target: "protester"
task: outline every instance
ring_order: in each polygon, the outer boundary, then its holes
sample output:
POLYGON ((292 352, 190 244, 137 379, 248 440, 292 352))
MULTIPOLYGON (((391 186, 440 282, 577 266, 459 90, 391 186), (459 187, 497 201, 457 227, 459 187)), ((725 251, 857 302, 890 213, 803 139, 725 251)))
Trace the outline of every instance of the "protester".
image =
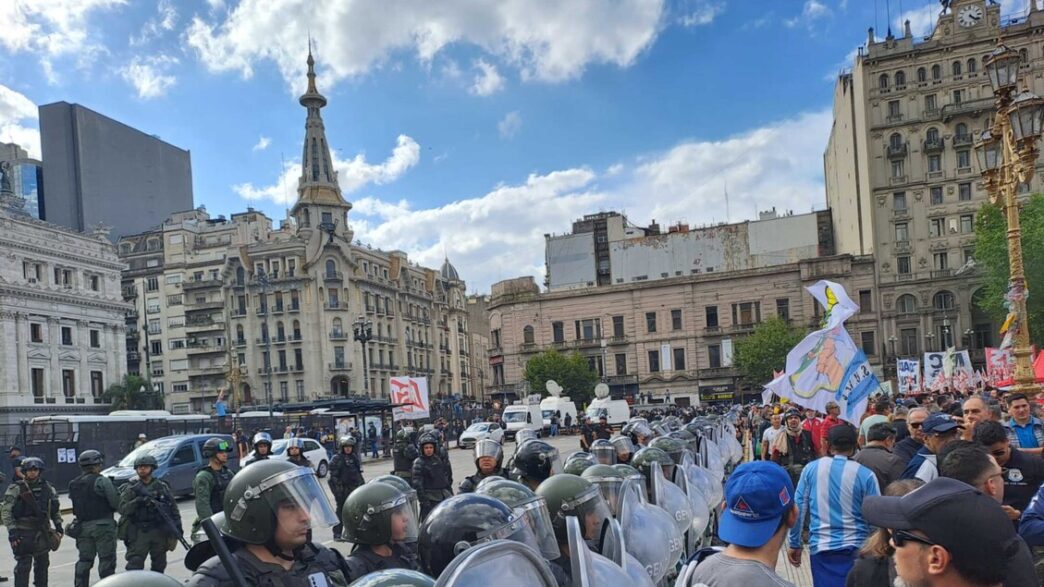
MULTIPOLYGON (((859 551, 860 557, 856 562, 846 578, 846 587, 893 587, 896 576, 895 566, 893 558, 895 551, 890 542, 891 536, 888 530, 883 528, 878 528, 870 536, 859 551)), ((901 497, 921 486, 925 483, 919 479, 909 479, 894 482, 887 486, 884 491, 885 496, 901 497)))
POLYGON ((1013 449, 1002 425, 995 422, 981 422, 976 428, 974 437, 993 457, 1002 469, 1004 489, 1004 504, 1010 517, 1017 523, 1020 515, 1027 507, 1044 480, 1044 459, 1013 449))
POLYGON ((964 428, 961 437, 966 440, 972 440, 972 436, 977 423, 989 419, 989 413, 986 402, 980 396, 971 396, 963 402, 962 409, 964 428))
POLYGON ((777 414, 773 414, 770 418, 770 427, 765 429, 761 438, 761 453, 763 461, 771 459, 771 447, 777 436, 782 433, 781 416, 777 414))
POLYGON ((802 428, 810 433, 817 456, 823 454, 821 450, 822 434, 822 430, 823 419, 819 418, 817 412, 812 409, 806 409, 805 414, 805 418, 802 424, 802 428))
POLYGON ((796 501, 799 508, 798 522, 790 529, 788 558, 793 566, 801 565, 802 530, 805 514, 810 515, 809 540, 813 581, 817 587, 842 586, 860 548, 871 531, 861 512, 864 497, 880 495, 877 478, 871 470, 850 459, 856 450, 857 430, 848 423, 832 426, 827 437, 829 455, 814 461, 804 468, 796 492, 796 501))
POLYGON ((1038 418, 1031 414, 1029 401, 1024 394, 1013 394, 1007 398, 1008 412, 1012 417, 1004 423, 1011 446, 1034 455, 1040 455, 1044 446, 1044 423, 1038 418))
POLYGON ((867 439, 867 435, 870 427, 879 423, 886 423, 890 422, 890 415, 892 410, 891 405, 885 398, 884 400, 878 400, 874 405, 874 413, 864 418, 859 426, 859 447, 865 446, 867 439))
POLYGON ((821 430, 820 455, 825 456, 828 452, 828 443, 827 441, 829 430, 834 427, 843 423, 839 418, 840 410, 840 405, 833 401, 830 401, 825 405, 826 415, 820 428, 821 430))
POLYGON ((812 439, 812 434, 801 427, 800 412, 793 410, 786 414, 786 425, 783 429, 783 433, 776 436, 771 448, 771 459, 785 468, 790 475, 792 482, 796 484, 805 465, 806 465, 817 457, 812 439))
POLYGON ((896 430, 890 422, 880 422, 870 427, 866 436, 866 445, 852 458, 857 462, 871 469, 877 478, 879 487, 886 487, 894 481, 898 480, 903 473, 904 467, 901 459, 892 453, 895 442, 896 430))
POLYGON ((925 444, 909 462, 901 477, 907 479, 915 477, 921 479, 927 483, 934 479, 938 476, 937 463, 937 453, 947 444, 956 440, 960 430, 960 425, 954 417, 948 414, 940 413, 933 413, 925 420, 922 426, 925 444))
POLYGON ((893 449, 893 453, 900 458, 905 467, 913 457, 923 446, 924 437, 922 427, 925 420, 929 414, 928 410, 924 408, 918 407, 910 410, 907 419, 907 423, 909 430, 909 436, 897 442, 893 449))
POLYGON ((908 410, 905 406, 899 405, 895 410, 892 417, 892 423, 896 430, 896 443, 899 443, 910 435, 908 424, 907 425, 908 410))

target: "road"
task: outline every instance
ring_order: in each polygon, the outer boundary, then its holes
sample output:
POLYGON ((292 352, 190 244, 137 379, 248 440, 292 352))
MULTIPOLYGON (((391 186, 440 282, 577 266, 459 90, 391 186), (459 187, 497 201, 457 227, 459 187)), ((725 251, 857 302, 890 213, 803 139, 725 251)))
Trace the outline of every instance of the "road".
MULTIPOLYGON (((77 553, 74 540, 65 538, 58 551, 51 553, 51 559, 49 585, 72 585, 77 553)), ((459 483, 465 476, 472 474, 475 470, 470 451, 454 448, 450 452, 455 484, 459 483)), ((179 545, 175 551, 168 553, 168 564, 166 574, 178 580, 185 580, 192 574, 183 566, 185 550, 179 545)), ((367 479, 391 473, 393 462, 389 459, 363 463, 364 475, 367 479)), ((551 438, 551 443, 559 449, 564 457, 568 453, 578 449, 577 436, 551 438)), ((184 528, 188 531, 195 516, 194 503, 191 499, 178 502, 184 528)), ((346 554, 350 551, 351 544, 333 542, 331 529, 317 531, 317 540, 330 547, 337 548, 346 554)), ((13 559, 8 552, 0 565, 0 575, 13 577, 13 559)), ((122 571, 126 563, 125 558, 126 549, 121 541, 117 546, 117 570, 122 571)), ((505 446, 505 461, 514 451, 514 442, 507 442, 505 446)), ((97 581, 97 563, 94 565, 91 581, 97 581)), ((324 479, 322 486, 326 488, 332 504, 333 498, 324 479)), ((65 524, 72 520, 72 514, 66 514, 65 524)), ((63 495, 63 505, 68 503, 67 497, 63 495)))

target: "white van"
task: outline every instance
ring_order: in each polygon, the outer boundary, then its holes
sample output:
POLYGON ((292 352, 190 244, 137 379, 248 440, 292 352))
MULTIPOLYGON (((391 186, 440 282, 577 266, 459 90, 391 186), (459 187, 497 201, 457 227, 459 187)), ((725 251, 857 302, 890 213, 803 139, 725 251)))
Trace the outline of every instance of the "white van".
POLYGON ((506 407, 502 414, 501 419, 505 429, 505 438, 513 439, 518 431, 525 429, 532 429, 539 435, 542 428, 542 416, 539 400, 540 396, 529 396, 525 402, 520 401, 506 407))
POLYGON ((587 408, 586 415, 591 418, 593 423, 597 423, 600 418, 604 416, 607 418, 607 423, 612 426, 621 426, 629 420, 630 416, 630 405, 624 400, 614 400, 608 397, 593 399, 587 408))
POLYGON ((570 421, 575 424, 577 421, 577 409, 575 403, 571 401, 568 397, 546 397, 541 401, 540 406, 543 428, 549 430, 551 425, 551 417, 557 412, 559 416, 559 426, 564 428, 566 416, 571 415, 570 421))

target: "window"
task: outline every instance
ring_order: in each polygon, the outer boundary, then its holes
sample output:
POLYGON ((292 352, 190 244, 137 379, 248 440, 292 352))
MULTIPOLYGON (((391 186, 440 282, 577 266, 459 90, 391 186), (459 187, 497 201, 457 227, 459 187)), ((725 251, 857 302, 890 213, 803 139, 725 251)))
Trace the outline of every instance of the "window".
POLYGON ((950 291, 944 291, 937 292, 933 298, 933 307, 937 310, 951 310, 955 308, 955 301, 954 296, 950 291))
POLYGON ((613 328, 613 337, 624 337, 624 321, 623 316, 612 316, 613 328))
POLYGON ((927 73, 925 67, 919 67, 916 73, 916 78, 918 83, 923 83, 927 81, 927 73))
POLYGON ((941 75, 941 66, 938 64, 936 64, 931 67, 932 77, 933 80, 940 80, 942 76, 941 75))
POLYGON ((295 385, 296 401, 305 401, 304 380, 295 380, 295 385))
POLYGON ((600 338, 600 321, 596 319, 574 320, 575 335, 577 340, 592 340, 600 338))
POLYGON ((709 345, 707 348, 708 352, 709 368, 715 369, 717 368, 721 368, 722 364, 721 359, 721 349, 720 345, 709 345))
POLYGON ((966 168, 970 168, 971 164, 970 159, 970 151, 966 149, 956 151, 957 161, 957 167, 962 169, 966 168))
POLYGON ((945 218, 934 218, 930 220, 930 237, 936 237, 941 236, 945 234, 945 218))
POLYGON ((291 303, 290 307, 291 311, 299 310, 300 306, 299 297, 299 292, 296 290, 291 290, 291 303))
POLYGON ((563 322, 559 321, 556 321, 552 323, 553 342, 559 343, 564 342, 564 331, 563 322))
POLYGON ((648 360, 649 372, 656 373, 660 371, 660 366, 659 351, 655 350, 649 350, 648 353, 648 360))
POLYGON ((150 353, 155 356, 163 355, 162 339, 157 341, 150 341, 150 353))
POLYGON ((32 393, 35 398, 43 398, 44 394, 44 368, 31 368, 31 389, 32 393))
MULTIPOLYGON (((185 348, 186 344, 185 339, 170 339, 168 342, 170 350, 173 350, 185 348)), ((193 341, 194 346, 208 346, 207 341, 193 341)))
POLYGON ((158 281, 158 277, 148 277, 146 283, 146 292, 153 292, 159 289, 158 281))
POLYGON ((968 129, 966 123, 958 123, 955 127, 955 137, 959 139, 968 139, 968 129))
POLYGON ((339 308, 339 299, 338 290, 332 288, 328 290, 328 306, 331 308, 339 308))
POLYGON ((933 154, 928 156, 928 172, 930 173, 937 172, 941 171, 941 156, 937 154, 933 154))
POLYGON ((71 287, 72 283, 72 275, 70 270, 56 267, 54 270, 54 285, 61 285, 67 287, 71 287))
POLYGON ((900 353, 906 356, 918 355, 918 332, 916 328, 905 328, 900 330, 900 353))
POLYGON ((30 332, 31 342, 40 343, 44 342, 43 339, 43 331, 42 324, 38 323, 30 323, 30 332))
POLYGON ((719 326, 717 307, 715 306, 705 306, 705 312, 706 326, 709 328, 718 328, 719 326))
POLYGON ((733 325, 751 326, 761 321, 760 312, 760 302, 745 302, 741 303, 732 304, 732 321, 733 325))
POLYGON ((103 379, 103 373, 100 371, 90 371, 90 387, 92 398, 100 398, 104 390, 103 379))
POLYGON ((682 313, 680 309, 671 309, 672 330, 678 331, 682 329, 682 313))
POLYGON ((331 278, 336 277, 337 271, 337 267, 335 261, 331 259, 326 261, 325 265, 325 269, 326 277, 331 278))
POLYGON ((195 463, 195 453, 191 444, 186 444, 179 448, 175 453, 171 459, 171 465, 174 466, 190 464, 195 463))
POLYGON ((861 312, 873 312, 872 295, 872 290, 859 290, 859 304, 861 312))
POLYGON ((321 212, 321 218, 322 224, 327 225, 332 225, 333 221, 332 220, 332 212, 321 212))
POLYGON ((964 257, 963 262, 968 263, 974 259, 974 248, 965 248, 964 251, 964 257))
POLYGON ((298 320, 294 320, 292 328, 293 330, 293 334, 294 340, 300 340, 301 338, 300 322, 298 320))
POLYGON ((61 344, 67 346, 73 345, 73 335, 71 327, 63 326, 61 329, 61 344))
POLYGON ((912 271, 911 262, 911 258, 908 256, 898 256, 896 260, 897 262, 897 273, 900 275, 910 275, 912 271))
POLYGON ((865 331, 861 333, 861 346, 865 355, 869 356, 873 356, 877 355, 875 341, 875 332, 870 331, 868 332, 865 331))
POLYGON ((977 61, 973 58, 969 58, 966 63, 966 69, 969 74, 977 72, 977 61))
POLYGON ((962 183, 958 185, 959 201, 971 201, 971 183, 962 183))
POLYGON ((62 387, 63 395, 67 398, 71 398, 75 396, 75 370, 66 369, 62 371, 62 387))
POLYGON ((902 159, 891 161, 891 177, 894 179, 900 179, 904 177, 904 163, 902 159))
POLYGON ((938 252, 933 254, 933 263, 936 270, 948 270, 948 252, 938 252))
POLYGON ((916 299, 913 295, 907 294, 903 294, 897 300, 896 306, 898 314, 912 314, 916 312, 917 304, 916 299))
POLYGON ((937 96, 934 94, 929 94, 924 97, 925 102, 924 107, 927 112, 933 112, 937 110, 937 96))
POLYGON ((951 66, 952 76, 960 76, 962 73, 962 63, 959 61, 954 61, 951 66))
POLYGON ((879 77, 879 89, 887 89, 889 84, 889 75, 882 73, 879 77))
POLYGON ((615 361, 616 375, 627 375, 626 360, 626 354, 621 353, 614 355, 615 361))
POLYGON ((895 192, 893 195, 893 210, 907 210, 907 203, 906 196, 905 192, 895 192))
POLYGON ((955 105, 959 105, 962 103, 963 93, 962 89, 957 89, 952 92, 953 99, 952 97, 952 103, 955 105))
POLYGON ((91 348, 100 348, 100 331, 93 329, 89 330, 89 343, 91 348))
POLYGON ((656 333, 656 312, 646 312, 645 316, 647 329, 647 333, 656 333))
POLYGON ((901 118, 900 105, 899 100, 893 100, 888 102, 888 118, 893 120, 901 118))
POLYGON ((930 204, 934 206, 943 204, 944 200, 943 190, 941 186, 935 186, 930 188, 930 204))
POLYGON ((287 358, 285 350, 279 350, 277 355, 278 359, 278 369, 281 371, 287 371, 287 358))
POLYGON ((159 319, 151 319, 148 323, 148 333, 151 335, 156 335, 161 333, 162 331, 161 323, 159 319))
POLYGON ((294 368, 297 372, 303 370, 303 353, 302 349, 298 348, 294 350, 294 368))
POLYGON ((178 305, 182 305, 183 301, 183 298, 181 294, 174 295, 167 295, 167 305, 170 306, 178 305))
POLYGON ((784 320, 788 320, 788 322, 790 318, 789 313, 789 298, 780 298, 776 300, 776 313, 778 317, 784 320))
POLYGON ((937 143, 939 140, 939 133, 937 128, 931 126, 926 132, 926 142, 931 143, 937 143))
POLYGON ((960 218, 960 231, 963 233, 970 233, 974 231, 973 225, 974 219, 973 215, 967 214, 969 215, 962 215, 960 218))
POLYGON ((535 344, 534 335, 534 330, 532 326, 527 325, 523 329, 523 344, 535 344))
POLYGON ((94 292, 100 291, 100 281, 99 277, 95 275, 92 275, 88 277, 89 288, 94 292))
POLYGON ((893 150, 897 150, 901 149, 902 145, 902 137, 897 133, 893 133, 889 138, 889 148, 893 150))
POLYGON ((897 242, 909 242, 908 224, 904 222, 902 223, 895 223, 895 237, 897 242))
POLYGON ((677 371, 684 371, 686 367, 685 366, 685 348, 672 348, 673 358, 673 369, 677 371))
POLYGON ((899 71, 895 73, 895 85, 898 90, 905 86, 906 82, 905 71, 899 71))

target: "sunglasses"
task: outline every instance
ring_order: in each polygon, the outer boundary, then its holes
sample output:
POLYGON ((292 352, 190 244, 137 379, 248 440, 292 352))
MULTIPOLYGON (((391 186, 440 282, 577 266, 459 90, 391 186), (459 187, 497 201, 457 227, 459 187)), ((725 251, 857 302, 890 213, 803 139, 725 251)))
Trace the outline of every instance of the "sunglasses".
POLYGON ((923 424, 922 422, 911 422, 907 425, 912 428, 921 428, 923 424))
POLYGON ((937 544, 927 539, 904 530, 893 529, 890 530, 892 541, 897 548, 905 546, 909 542, 914 542, 929 546, 933 546, 937 544))

